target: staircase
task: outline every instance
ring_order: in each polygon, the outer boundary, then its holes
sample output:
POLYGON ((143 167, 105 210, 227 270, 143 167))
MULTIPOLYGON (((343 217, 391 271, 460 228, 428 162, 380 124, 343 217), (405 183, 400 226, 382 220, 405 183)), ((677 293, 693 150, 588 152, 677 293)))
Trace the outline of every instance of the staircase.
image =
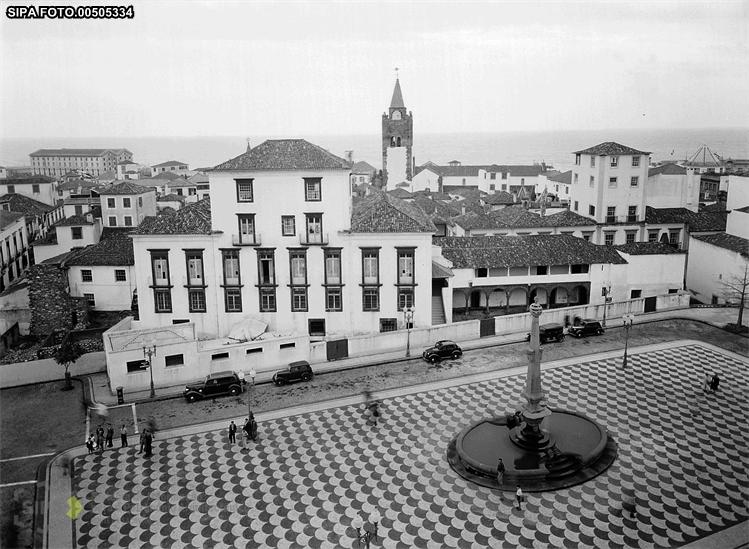
POLYGON ((443 301, 441 295, 435 296, 433 294, 431 303, 432 315, 432 325, 437 325, 446 324, 446 319, 444 313, 443 301))

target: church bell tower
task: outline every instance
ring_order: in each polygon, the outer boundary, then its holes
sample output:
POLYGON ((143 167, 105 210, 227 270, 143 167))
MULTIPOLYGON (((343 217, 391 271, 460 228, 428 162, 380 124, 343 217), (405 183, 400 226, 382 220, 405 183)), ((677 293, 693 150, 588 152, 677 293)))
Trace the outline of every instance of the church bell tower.
POLYGON ((412 112, 406 112, 398 76, 396 81, 390 106, 387 113, 382 114, 382 155, 383 187, 388 190, 394 188, 399 183, 405 181, 410 182, 412 178, 413 161, 412 156, 413 134, 413 121, 412 112))

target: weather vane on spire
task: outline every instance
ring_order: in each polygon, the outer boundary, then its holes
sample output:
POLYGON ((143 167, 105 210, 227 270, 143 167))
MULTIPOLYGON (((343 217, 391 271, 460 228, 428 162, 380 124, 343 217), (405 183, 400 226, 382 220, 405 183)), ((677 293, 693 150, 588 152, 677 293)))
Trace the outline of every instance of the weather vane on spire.
POLYGON ((396 77, 397 80, 399 77, 399 68, 397 67, 395 67, 396 77))

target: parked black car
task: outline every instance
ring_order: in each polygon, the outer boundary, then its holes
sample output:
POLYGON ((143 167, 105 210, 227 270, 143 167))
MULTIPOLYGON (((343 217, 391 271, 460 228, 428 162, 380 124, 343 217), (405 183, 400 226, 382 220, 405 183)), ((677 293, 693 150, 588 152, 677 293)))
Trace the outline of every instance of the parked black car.
POLYGON ((307 361, 297 361, 289 364, 287 368, 279 371, 274 374, 272 379, 275 384, 279 386, 296 381, 310 381, 314 375, 311 367, 307 361))
POLYGON ((422 353, 422 358, 432 363, 440 362, 443 359, 451 358, 456 359, 461 357, 463 353, 461 348, 455 343, 449 340, 443 340, 436 342, 434 346, 427 349, 422 353))
POLYGON ((578 338, 589 335, 602 335, 605 331, 598 320, 590 319, 582 319, 579 323, 572 326, 568 329, 568 333, 573 336, 578 338))
POLYGON ((190 403, 203 398, 209 398, 228 394, 233 396, 237 395, 244 391, 245 380, 239 377, 238 374, 232 371, 216 372, 209 375, 201 382, 194 384, 187 385, 184 392, 184 396, 190 403))
MULTIPOLYGON (((561 324, 553 323, 550 323, 539 326, 539 339, 541 344, 551 341, 556 341, 560 342, 564 340, 565 337, 564 328, 561 324)), ((530 341, 530 332, 527 336, 526 341, 530 341)))

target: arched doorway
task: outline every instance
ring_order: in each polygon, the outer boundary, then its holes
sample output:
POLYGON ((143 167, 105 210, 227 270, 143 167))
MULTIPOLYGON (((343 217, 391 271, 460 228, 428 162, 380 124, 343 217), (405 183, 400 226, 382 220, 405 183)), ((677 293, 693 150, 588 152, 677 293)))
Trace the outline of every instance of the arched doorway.
POLYGON ((471 292, 470 297, 470 306, 472 309, 479 308, 481 305, 481 300, 482 292, 478 290, 475 290, 471 292))
POLYGON ((556 287, 551 291, 550 298, 550 307, 554 308, 567 306, 569 300, 568 295, 567 289, 563 287, 556 287))
POLYGON ((489 308, 497 308, 506 307, 507 303, 507 297, 506 293, 504 289, 499 288, 491 291, 488 297, 489 301, 489 308))
POLYGON ((570 303, 573 303, 579 305, 583 305, 588 303, 588 293, 587 289, 583 286, 575 286, 570 293, 569 299, 570 303))
POLYGON ((513 308, 519 309, 520 311, 524 311, 527 307, 527 300, 528 296, 527 292, 525 288, 515 288, 509 293, 508 304, 508 309, 513 308))
POLYGON ((539 305, 548 305, 548 293, 546 288, 540 287, 538 288, 534 288, 530 293, 529 300, 532 304, 537 296, 539 305))

